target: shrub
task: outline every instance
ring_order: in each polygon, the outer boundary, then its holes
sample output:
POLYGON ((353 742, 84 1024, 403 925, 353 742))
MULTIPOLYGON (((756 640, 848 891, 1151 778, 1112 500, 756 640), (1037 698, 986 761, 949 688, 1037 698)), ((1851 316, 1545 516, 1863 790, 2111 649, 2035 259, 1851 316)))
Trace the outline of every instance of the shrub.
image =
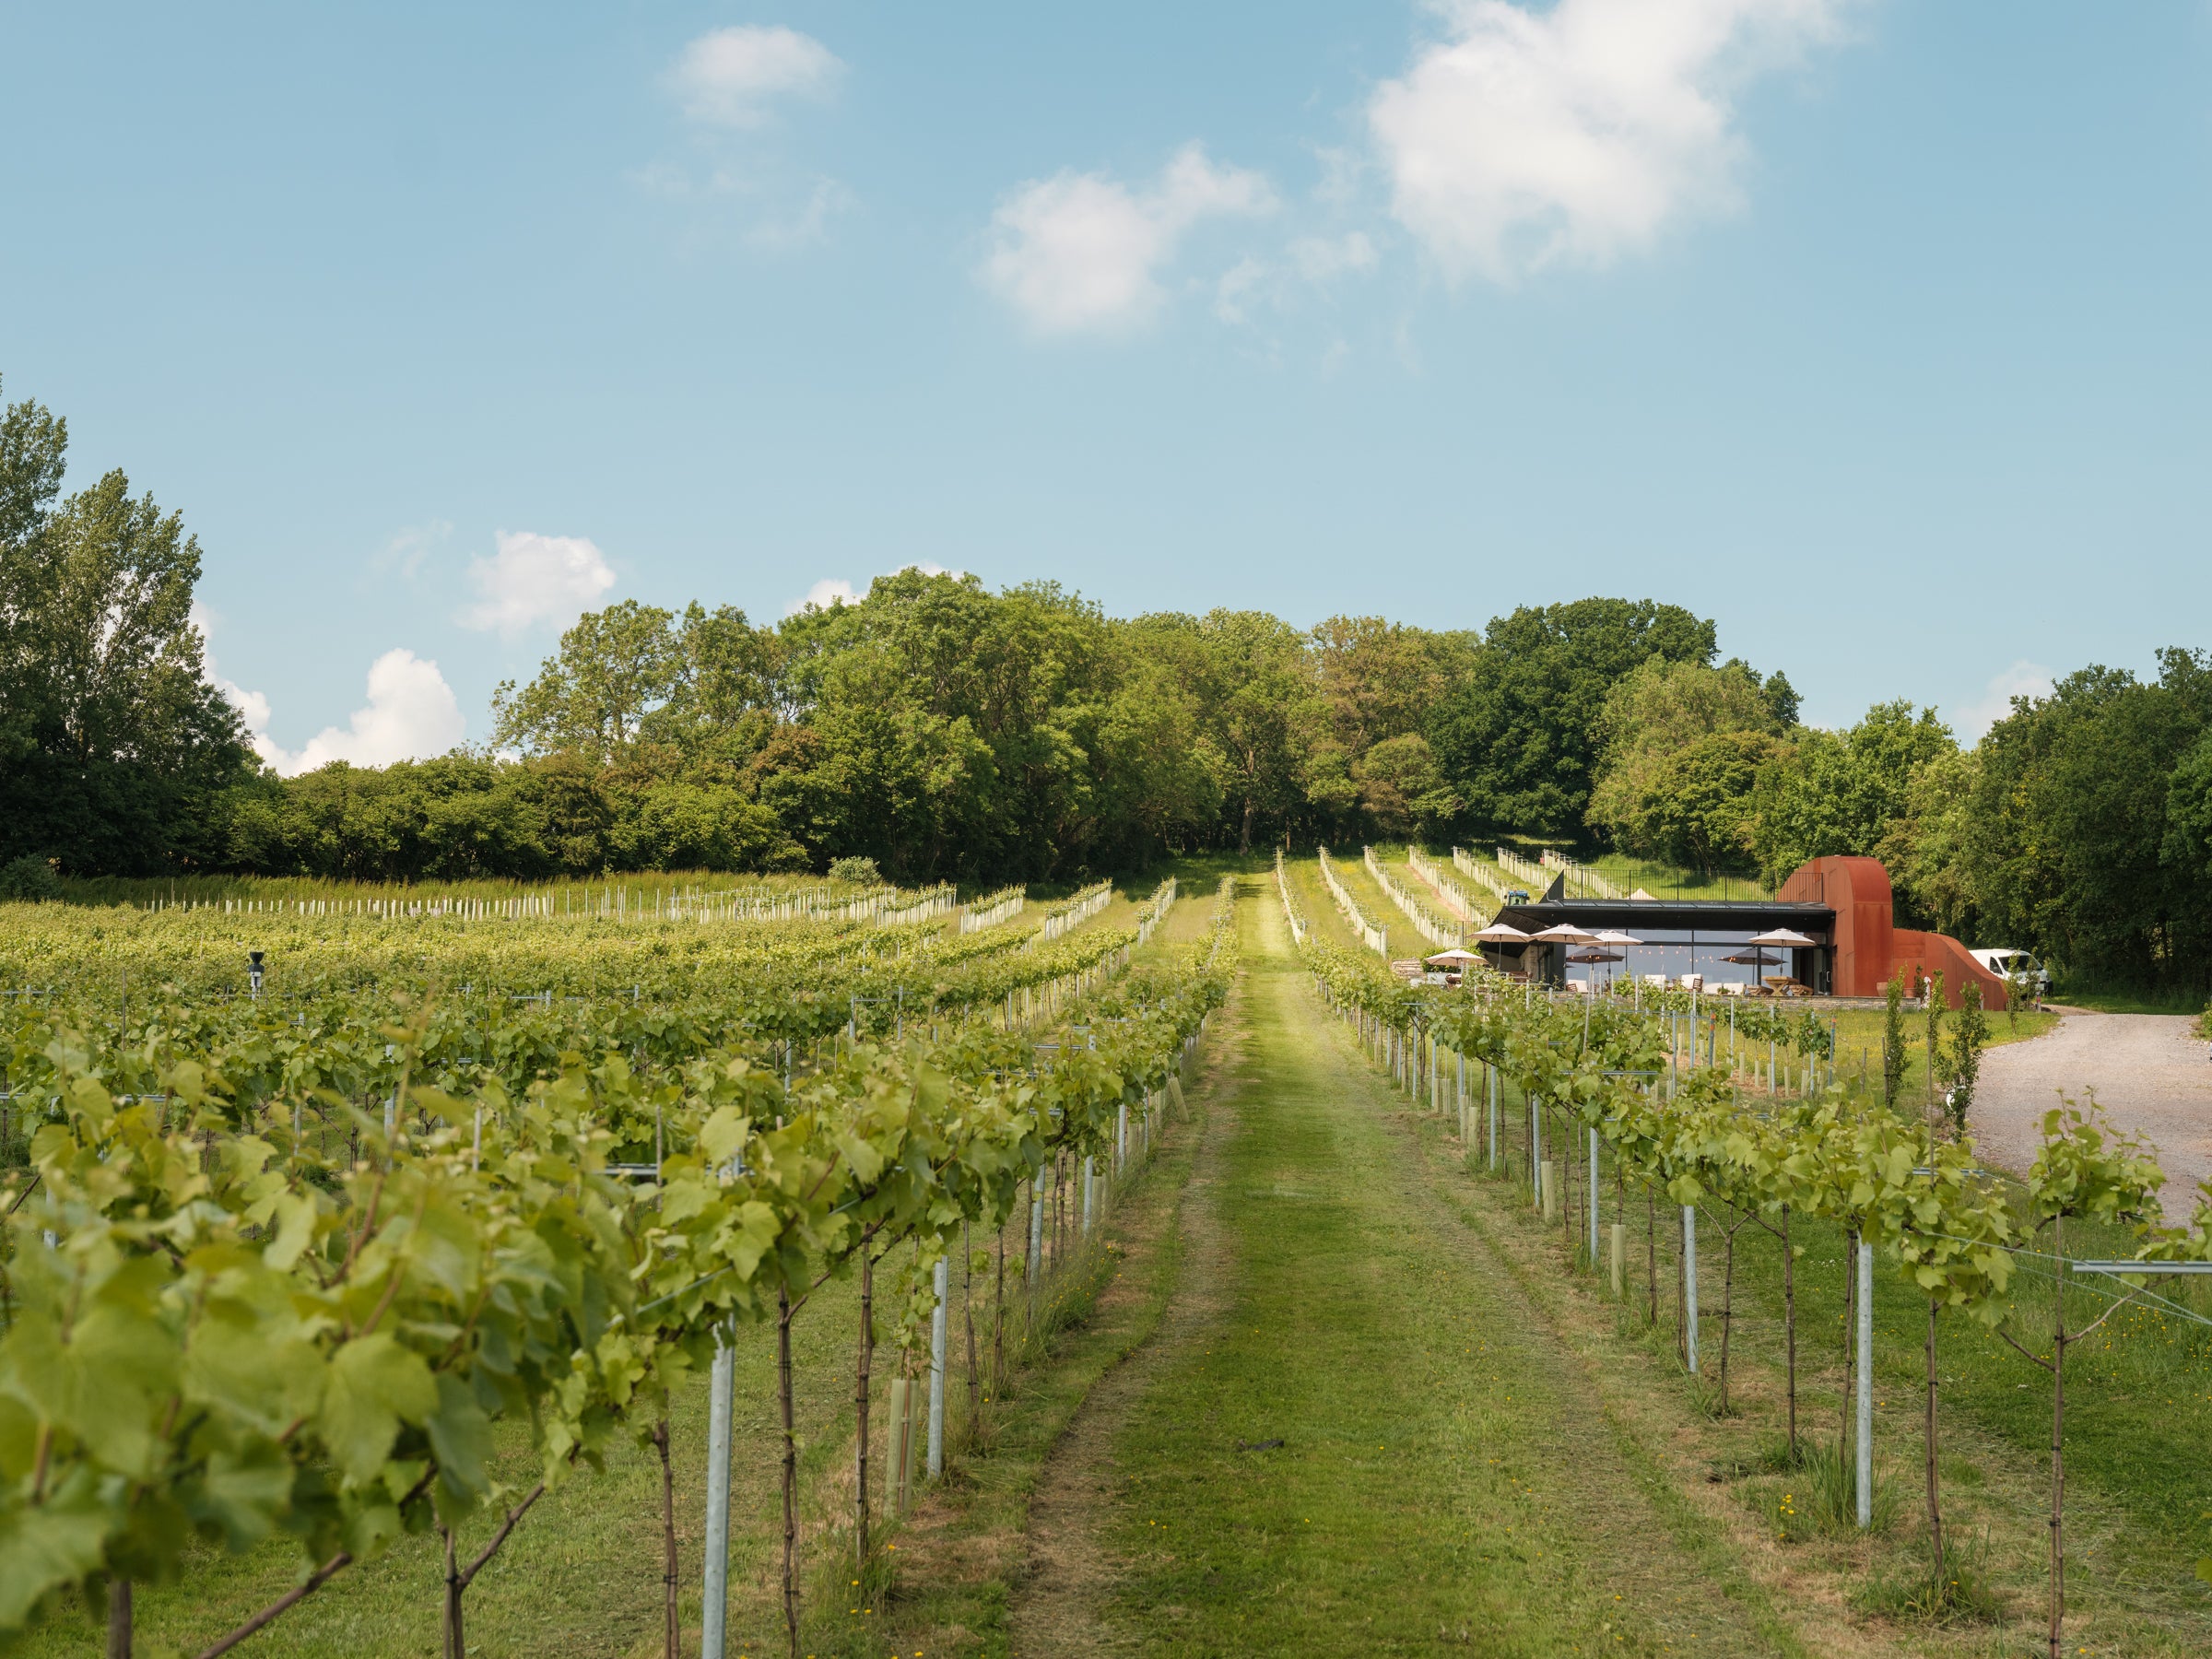
POLYGON ((832 861, 827 874, 830 880, 871 888, 884 885, 876 860, 865 856, 844 856, 832 861))
POLYGON ((57 900, 62 896, 61 883, 50 861, 32 854, 24 854, 0 866, 0 900, 25 901, 57 900))

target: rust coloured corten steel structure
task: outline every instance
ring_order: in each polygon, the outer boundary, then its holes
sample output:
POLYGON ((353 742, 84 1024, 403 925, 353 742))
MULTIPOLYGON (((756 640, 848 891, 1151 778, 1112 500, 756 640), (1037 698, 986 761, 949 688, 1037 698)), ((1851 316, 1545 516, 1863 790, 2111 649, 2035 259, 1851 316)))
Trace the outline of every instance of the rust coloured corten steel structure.
POLYGON ((1824 905, 1833 912, 1832 994, 1841 996, 1882 996, 1890 979, 1902 973, 1908 991, 1917 990, 1921 981, 1939 970, 1945 976, 1946 1002, 1957 1008, 1969 980, 1980 982, 1985 1007, 2001 1008, 2006 1004, 2006 982, 1973 959, 1959 942, 1946 935, 1895 927, 1891 882, 1882 863, 1871 857, 1840 855, 1817 858, 1794 872, 1776 895, 1782 901, 1824 905))

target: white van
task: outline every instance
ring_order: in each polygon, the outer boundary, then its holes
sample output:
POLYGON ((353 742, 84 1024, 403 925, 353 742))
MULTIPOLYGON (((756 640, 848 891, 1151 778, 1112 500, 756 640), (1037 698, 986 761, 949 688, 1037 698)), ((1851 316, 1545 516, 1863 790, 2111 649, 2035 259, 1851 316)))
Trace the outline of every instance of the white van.
POLYGON ((2001 978, 2018 978, 2024 981, 2033 994, 2040 997, 2049 994, 2050 973, 2030 952, 2011 947, 1971 948, 1967 953, 1990 972, 2001 978))

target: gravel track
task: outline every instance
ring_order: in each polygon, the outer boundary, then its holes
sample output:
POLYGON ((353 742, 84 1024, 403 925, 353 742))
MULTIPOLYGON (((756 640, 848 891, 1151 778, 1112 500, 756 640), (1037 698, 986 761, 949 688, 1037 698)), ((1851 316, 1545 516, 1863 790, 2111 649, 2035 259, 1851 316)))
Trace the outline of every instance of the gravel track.
POLYGON ((2187 1017, 2067 1013, 2056 1029, 2039 1038, 1993 1048, 1985 1053, 1972 1127, 1984 1156, 2002 1167, 2023 1174, 2034 1160, 2042 1114, 2058 1104, 2061 1092, 2079 1100, 2091 1090, 2117 1126, 2139 1133, 2155 1147, 2169 1181, 2164 1196, 2169 1217, 2182 1220, 2191 1212, 2196 1185, 2212 1176, 2212 1061, 2187 1017))

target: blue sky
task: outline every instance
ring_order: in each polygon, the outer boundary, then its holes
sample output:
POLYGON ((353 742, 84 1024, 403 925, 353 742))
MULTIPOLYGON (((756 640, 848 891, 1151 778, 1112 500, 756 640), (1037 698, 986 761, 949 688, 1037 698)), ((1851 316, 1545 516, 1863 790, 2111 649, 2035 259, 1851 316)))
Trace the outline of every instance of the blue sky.
POLYGON ((427 751, 486 736, 491 686, 530 669, 584 604, 729 602, 771 619, 808 594, 913 562, 1075 586, 1115 612, 1264 606, 1304 625, 1338 611, 1470 628, 1512 606, 1602 593, 1657 596, 1717 618, 1724 652, 1787 669, 1824 724, 1901 695, 1976 728, 2000 691, 2094 661, 2146 668, 2156 647, 2206 640, 2212 8, 1981 0, 1467 0, 1435 6, 866 6, 797 1, 777 6, 9 6, 0 17, 0 377, 69 418, 76 483, 118 465, 200 535, 212 653, 284 765, 427 751))

